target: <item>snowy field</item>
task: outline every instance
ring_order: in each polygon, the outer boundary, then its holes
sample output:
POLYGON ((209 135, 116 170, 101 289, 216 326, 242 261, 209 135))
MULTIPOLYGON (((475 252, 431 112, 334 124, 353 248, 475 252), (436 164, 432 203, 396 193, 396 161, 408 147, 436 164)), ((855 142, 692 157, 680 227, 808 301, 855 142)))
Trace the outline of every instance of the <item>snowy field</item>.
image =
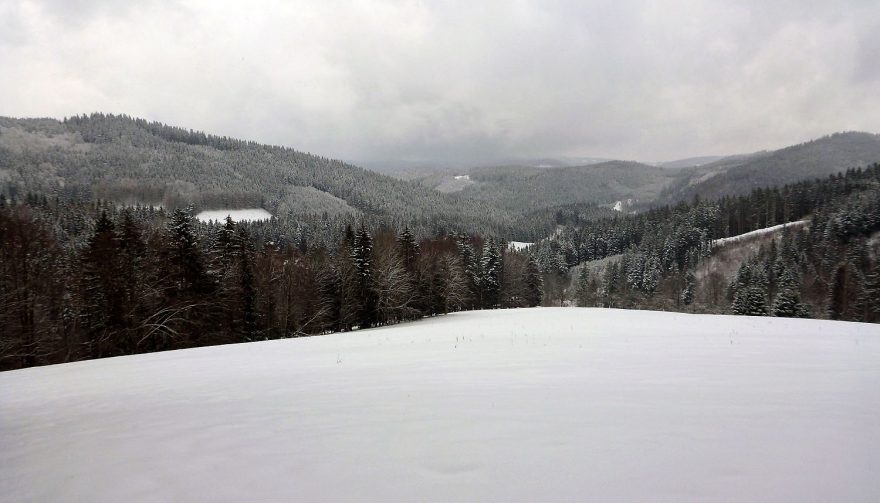
POLYGON ((718 239, 713 241, 713 246, 717 247, 772 233, 788 228, 794 230, 801 228, 809 224, 809 220, 801 220, 759 229, 753 231, 730 237, 718 239))
POLYGON ((525 242, 511 241, 508 243, 508 247, 516 251, 521 251, 527 249, 535 244, 531 242, 525 242))
POLYGON ((215 210, 203 211, 197 214, 196 218, 201 221, 206 223, 211 221, 218 222, 223 222, 229 215, 234 222, 249 221, 270 220, 272 215, 267 210, 260 208, 254 208, 250 209, 222 210, 215 210))
POLYGON ((779 502, 880 502, 880 327, 868 324, 573 308, 541 308, 461 313, 408 324, 351 333, 134 356, 0 373, 0 493, 4 502, 293 502, 381 501, 386 502, 472 501, 779 502))

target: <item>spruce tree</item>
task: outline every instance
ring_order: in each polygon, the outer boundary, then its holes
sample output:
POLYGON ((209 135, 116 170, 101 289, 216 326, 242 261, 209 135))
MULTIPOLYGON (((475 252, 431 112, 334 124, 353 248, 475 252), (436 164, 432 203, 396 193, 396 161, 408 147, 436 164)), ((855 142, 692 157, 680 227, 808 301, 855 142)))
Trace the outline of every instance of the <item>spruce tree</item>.
POLYGON ((415 271, 416 262, 420 252, 418 244, 407 225, 397 238, 399 251, 404 264, 407 270, 411 272, 415 271))
POLYGON ((788 268, 783 271, 772 307, 771 314, 778 317, 806 317, 810 314, 807 308, 801 301, 800 296, 800 282, 792 269, 788 268))
POLYGON ((120 281, 117 258, 119 253, 118 240, 113 223, 108 216, 106 211, 102 211, 96 223, 95 230, 82 255, 82 267, 83 309, 82 324, 87 333, 86 339, 91 357, 98 358, 117 354, 117 331, 122 323, 122 285, 120 281))
POLYGON ((178 292, 205 293, 208 289, 208 283, 202 255, 198 240, 193 229, 193 221, 189 210, 176 209, 172 214, 168 226, 171 256, 172 277, 175 281, 175 288, 178 292))
POLYGON ((480 285, 482 293, 483 308, 494 308, 499 304, 500 296, 502 273, 502 258, 498 247, 493 240, 489 240, 484 244, 480 264, 480 285))
POLYGON ((734 292, 732 307, 733 313, 739 315, 763 316, 768 314, 768 280, 762 264, 753 262, 742 264, 732 285, 734 292))
POLYGON ((236 235, 237 247, 239 251, 238 260, 238 294, 240 298, 240 320, 237 330, 238 334, 243 341, 252 341, 257 339, 256 291, 254 273, 254 251, 250 237, 246 229, 240 227, 236 235))
POLYGON ((357 277, 357 291, 360 302, 360 311, 357 316, 361 328, 367 328, 373 326, 378 319, 378 313, 377 298, 373 288, 373 267, 372 256, 373 250, 372 237, 363 225, 355 236, 351 257, 353 262, 357 277))
POLYGON ((681 303, 687 306, 691 305, 694 301, 696 281, 696 276, 692 270, 688 270, 685 276, 685 286, 680 295, 680 299, 681 303))
POLYGON ((482 305, 482 294, 480 285, 481 279, 480 268, 474 248, 467 237, 462 235, 457 240, 457 249, 464 272, 469 293, 469 305, 472 307, 482 305))
POLYGON ((526 306, 530 307, 539 306, 543 298, 543 285, 542 276, 538 264, 530 255, 526 264, 525 291, 526 306))
POLYGON ((119 253, 118 257, 119 267, 119 281, 121 286, 120 301, 122 303, 123 323, 126 333, 120 342, 123 354, 131 354, 137 351, 137 345, 141 336, 134 332, 136 328, 142 325, 143 320, 154 306, 154 295, 148 283, 146 257, 147 251, 140 227, 135 221, 131 211, 127 209, 122 214, 122 220, 118 235, 119 253))

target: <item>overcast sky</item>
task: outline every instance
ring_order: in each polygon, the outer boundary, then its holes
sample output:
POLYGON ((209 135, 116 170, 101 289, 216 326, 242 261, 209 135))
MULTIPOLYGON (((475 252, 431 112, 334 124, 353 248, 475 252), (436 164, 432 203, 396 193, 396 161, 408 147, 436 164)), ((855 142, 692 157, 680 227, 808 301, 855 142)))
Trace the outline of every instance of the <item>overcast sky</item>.
POLYGON ((122 113, 209 132, 295 147, 328 156, 357 160, 400 159, 477 162, 499 158, 560 155, 583 155, 655 161, 707 154, 736 153, 783 146, 841 130, 880 131, 880 1, 671 1, 371 1, 349 2, 321 0, 263 2, 86 0, 0 1, 0 115, 61 117, 95 111, 122 113))

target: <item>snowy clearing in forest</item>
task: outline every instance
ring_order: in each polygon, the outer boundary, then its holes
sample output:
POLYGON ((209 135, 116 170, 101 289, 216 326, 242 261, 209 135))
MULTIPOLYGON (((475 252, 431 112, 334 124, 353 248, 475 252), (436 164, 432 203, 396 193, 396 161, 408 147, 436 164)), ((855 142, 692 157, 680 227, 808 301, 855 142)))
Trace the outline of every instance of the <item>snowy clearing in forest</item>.
POLYGON ((203 211, 197 214, 196 218, 201 221, 206 223, 211 221, 218 222, 225 222, 227 216, 231 217, 234 222, 269 220, 273 216, 267 210, 260 208, 254 208, 250 209, 224 210, 213 210, 203 211))
POLYGON ((730 243, 744 240, 782 230, 786 228, 793 230, 795 230, 808 225, 809 221, 807 220, 800 220, 777 225, 752 231, 738 235, 725 238, 717 239, 712 242, 714 247, 723 246, 730 243))
POLYGON ((212 347, 92 361, 0 373, 0 491, 5 501, 176 502, 214 501, 401 501, 671 501, 880 501, 880 326, 843 322, 575 308, 530 309, 464 312, 389 327, 325 336, 212 347))
POLYGON ((525 242, 511 241, 508 243, 508 247, 513 250, 518 251, 524 250, 534 245, 534 243, 530 242, 525 242))

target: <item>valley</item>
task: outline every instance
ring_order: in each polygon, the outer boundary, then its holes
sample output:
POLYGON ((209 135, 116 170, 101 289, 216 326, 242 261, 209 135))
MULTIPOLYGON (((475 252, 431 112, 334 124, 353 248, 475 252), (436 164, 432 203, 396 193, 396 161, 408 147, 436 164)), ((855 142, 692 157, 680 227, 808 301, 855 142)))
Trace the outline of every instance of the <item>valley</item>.
POLYGON ((1 0, 0 16, 0 503, 232 503, 445 502, 773 503, 880 502, 880 10, 880 2, 652 1, 461 2, 396 0, 243 2, 1 0))

